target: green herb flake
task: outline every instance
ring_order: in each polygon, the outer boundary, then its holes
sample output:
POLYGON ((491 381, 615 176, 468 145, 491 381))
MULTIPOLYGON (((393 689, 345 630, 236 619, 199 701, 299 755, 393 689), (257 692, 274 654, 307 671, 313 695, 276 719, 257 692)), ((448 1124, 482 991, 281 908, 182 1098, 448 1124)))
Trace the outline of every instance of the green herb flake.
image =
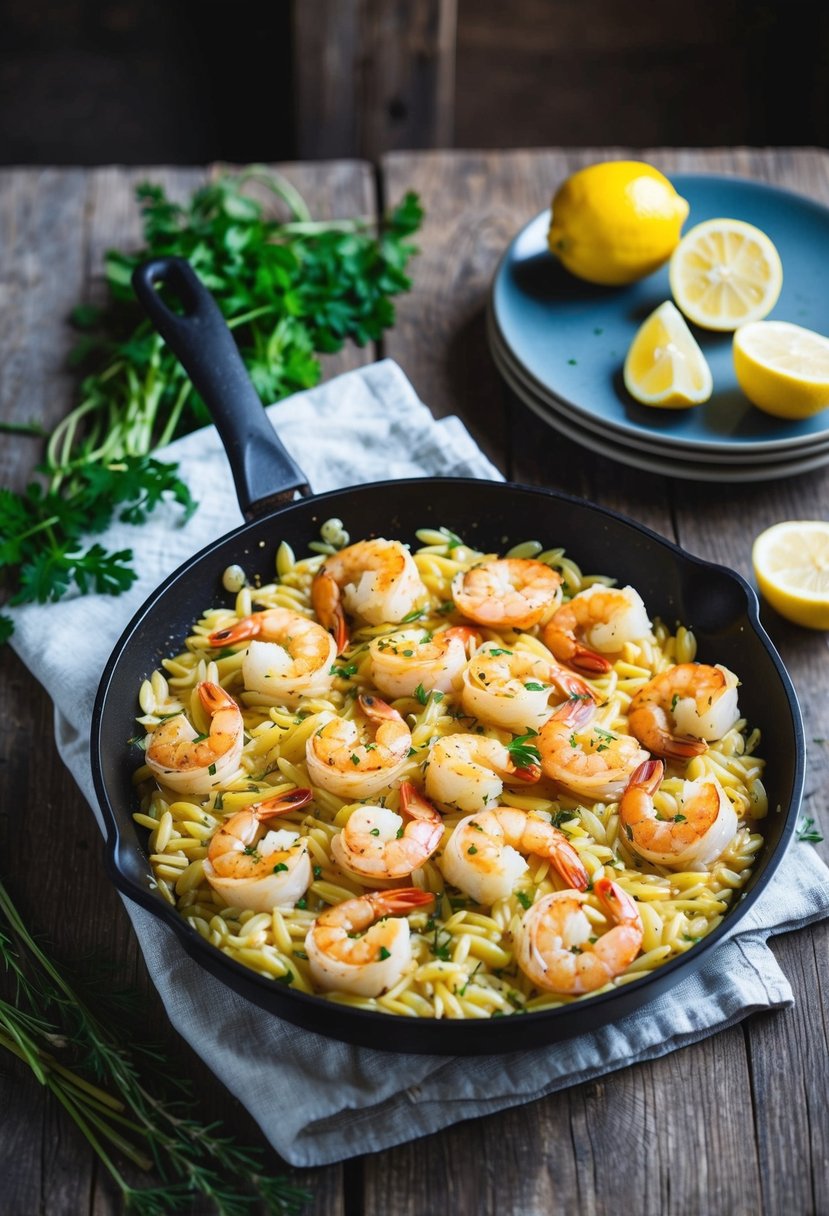
POLYGON ((273 873, 285 872, 288 871, 288 864, 281 862, 273 866, 273 873))
POLYGON ((414 690, 414 696, 421 705, 425 706, 428 700, 429 694, 425 689, 421 682, 414 690))
POLYGON ((473 844, 468 847, 466 851, 468 855, 474 855, 478 853, 478 848, 473 844))
POLYGON ((544 691, 546 687, 545 685, 534 681, 531 681, 524 684, 524 688, 529 691, 544 691))
POLYGON ((383 961, 391 957, 391 953, 385 946, 381 946, 379 950, 378 959, 379 961, 383 961))
POLYGON ((806 817, 798 821, 796 831, 798 841, 810 843, 819 843, 824 839, 823 835, 815 825, 815 820, 811 817, 806 817))

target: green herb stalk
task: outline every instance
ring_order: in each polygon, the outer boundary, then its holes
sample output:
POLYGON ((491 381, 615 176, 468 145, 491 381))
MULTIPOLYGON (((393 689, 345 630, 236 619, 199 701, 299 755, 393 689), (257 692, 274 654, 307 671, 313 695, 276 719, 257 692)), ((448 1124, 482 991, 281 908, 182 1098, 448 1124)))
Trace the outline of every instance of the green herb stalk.
POLYGON ((258 1150, 238 1147, 230 1137, 221 1136, 219 1124, 202 1125, 191 1116, 191 1104, 180 1094, 172 1099, 148 1080, 146 1074, 162 1075, 164 1059, 156 1049, 120 1043, 107 1022, 94 1012, 78 985, 71 984, 27 929, 4 885, 0 885, 0 958, 16 987, 16 1002, 0 1000, 0 1047, 27 1064, 36 1079, 50 1090, 89 1143, 119 1189, 126 1210, 144 1216, 190 1211, 194 1200, 199 1196, 199 1211, 214 1211, 221 1216, 243 1216, 262 1201, 270 1213, 287 1216, 299 1213, 310 1196, 283 1177, 264 1174, 258 1150), (148 1187, 134 1187, 123 1175, 122 1159, 145 1171, 154 1170, 161 1182, 148 1187))

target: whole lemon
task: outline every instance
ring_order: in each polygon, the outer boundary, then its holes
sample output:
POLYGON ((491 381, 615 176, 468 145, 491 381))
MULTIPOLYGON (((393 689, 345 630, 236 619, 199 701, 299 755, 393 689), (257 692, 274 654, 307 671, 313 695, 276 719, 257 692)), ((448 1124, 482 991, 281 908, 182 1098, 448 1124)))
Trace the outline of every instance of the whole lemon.
POLYGON ((665 176, 648 164, 634 161, 613 161, 594 164, 571 175, 557 190, 552 203, 552 219, 548 237, 550 250, 573 275, 591 282, 604 285, 620 285, 635 281, 653 272, 668 259, 679 241, 681 227, 689 212, 689 205, 677 192, 665 176))

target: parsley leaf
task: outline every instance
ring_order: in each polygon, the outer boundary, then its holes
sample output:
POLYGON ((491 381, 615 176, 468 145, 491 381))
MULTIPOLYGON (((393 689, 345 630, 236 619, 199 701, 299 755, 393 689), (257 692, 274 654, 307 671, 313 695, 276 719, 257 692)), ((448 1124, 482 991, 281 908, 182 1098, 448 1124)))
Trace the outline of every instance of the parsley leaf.
POLYGON ((540 763, 540 754, 537 747, 528 741, 537 736, 538 732, 531 730, 523 735, 514 737, 511 742, 507 745, 507 749, 513 762, 517 768, 529 768, 540 763))

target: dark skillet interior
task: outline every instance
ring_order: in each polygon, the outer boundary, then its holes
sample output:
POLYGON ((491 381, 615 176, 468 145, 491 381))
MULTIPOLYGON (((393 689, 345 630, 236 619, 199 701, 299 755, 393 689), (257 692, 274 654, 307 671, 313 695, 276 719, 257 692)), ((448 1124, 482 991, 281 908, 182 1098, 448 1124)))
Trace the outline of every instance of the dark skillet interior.
POLYGON ((285 1019, 331 1037, 387 1050, 453 1054, 514 1051, 553 1042, 617 1020, 684 978, 747 909, 771 877, 794 830, 803 782, 804 750, 800 716, 791 682, 758 620, 755 595, 743 580, 728 570, 691 557, 647 529, 595 506, 541 490, 465 479, 425 479, 351 488, 292 504, 221 539, 171 576, 128 626, 104 673, 94 711, 92 758, 97 792, 107 821, 109 872, 120 889, 169 924, 195 960, 238 992, 285 1019), (445 525, 481 551, 500 551, 527 539, 539 539, 545 547, 560 546, 588 573, 604 573, 637 587, 651 615, 692 628, 699 642, 698 659, 724 663, 741 677, 740 704, 743 716, 760 729, 771 813, 761 826, 767 840, 742 899, 723 924, 686 955, 617 990, 558 1009, 502 1019, 461 1021, 404 1018, 358 1010, 296 992, 243 967, 207 943, 150 888, 145 833, 131 819, 137 803, 131 777, 141 755, 126 742, 134 735, 138 688, 164 658, 180 651, 194 621, 209 607, 232 603, 233 597, 221 589, 221 573, 231 563, 240 563, 249 575, 272 581, 275 549, 285 539, 301 557, 326 518, 341 517, 353 540, 382 534, 416 544, 416 528, 445 525))

